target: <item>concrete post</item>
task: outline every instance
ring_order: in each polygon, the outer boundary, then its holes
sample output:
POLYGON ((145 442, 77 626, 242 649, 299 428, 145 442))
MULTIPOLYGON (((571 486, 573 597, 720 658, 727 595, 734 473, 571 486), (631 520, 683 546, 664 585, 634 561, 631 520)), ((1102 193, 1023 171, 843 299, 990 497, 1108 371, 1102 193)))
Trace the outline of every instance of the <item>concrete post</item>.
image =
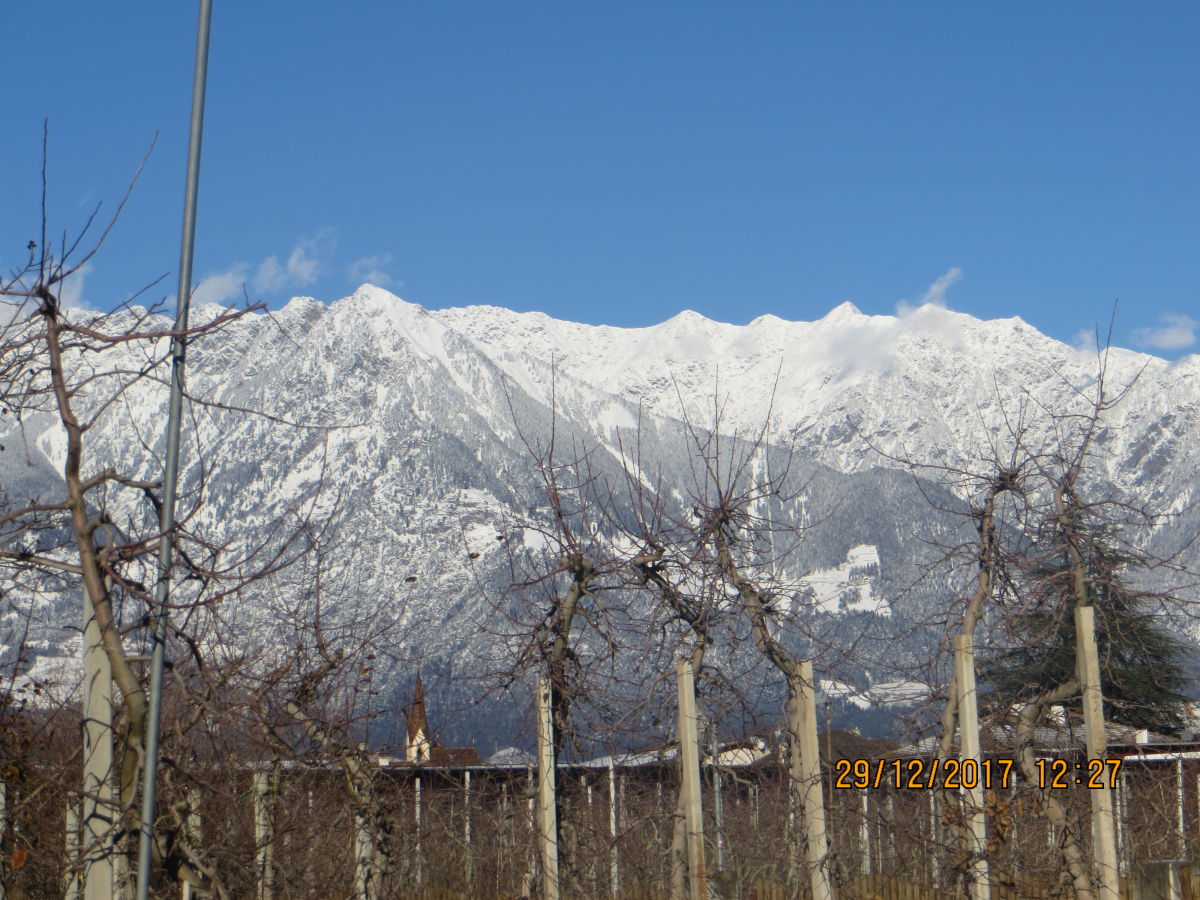
POLYGON ((801 802, 805 840, 805 855, 809 870, 813 900, 833 900, 834 895, 829 870, 828 847, 817 728, 813 665, 810 659, 796 661, 793 671, 789 675, 789 692, 792 696, 789 705, 789 727, 793 736, 791 775, 793 781, 799 779, 802 790, 801 802))
MULTIPOLYGON (((1077 676, 1081 686, 1085 724, 1088 759, 1104 761, 1107 757, 1107 748, 1097 647, 1095 637, 1094 607, 1089 605, 1075 607, 1077 663, 1077 676)), ((1094 853, 1099 875, 1100 900, 1119 900, 1119 875, 1115 836, 1112 794, 1106 766, 1101 788, 1089 790, 1092 806, 1094 853)))
POLYGON ((862 875, 870 875, 872 868, 870 830, 870 806, 869 789, 863 788, 860 795, 861 809, 860 841, 862 856, 860 864, 860 871, 862 875))
POLYGON ((986 838, 986 823, 984 809, 984 793, 981 760, 974 654, 971 635, 961 634, 955 637, 956 684, 958 689, 957 701, 960 727, 960 760, 964 767, 967 761, 973 761, 976 775, 973 787, 968 787, 964 771, 960 769, 960 776, 969 807, 967 822, 972 900, 990 900, 991 895, 986 838))
POLYGON ((271 774, 267 772, 255 772, 252 777, 252 789, 254 812, 255 844, 256 849, 255 860, 258 877, 257 900, 274 900, 274 835, 272 811, 272 781, 271 774))
POLYGON ((466 878, 468 890, 472 891, 474 887, 474 856, 472 838, 471 780, 471 770, 465 770, 464 777, 463 799, 464 803, 464 839, 467 857, 467 867, 466 878))
POLYGON ((113 786, 112 675, 110 662, 101 642, 101 630, 96 620, 90 597, 85 589, 83 593, 84 636, 83 640, 84 681, 82 686, 83 780, 81 835, 83 900, 113 900, 115 869, 116 804, 113 786))
POLYGON ((556 797, 556 769, 552 699, 552 684, 549 678, 539 678, 537 688, 538 734, 538 828, 543 889, 542 894, 544 900, 559 900, 558 832, 556 797))
POLYGON ((694 686, 694 675, 690 660, 684 659, 679 662, 677 669, 678 713, 678 732, 681 749, 682 781, 687 838, 688 882, 691 900, 707 900, 706 875, 704 860, 704 844, 697 727, 697 713, 694 686))
POLYGON ((619 864, 617 839, 618 833, 617 780, 615 770, 615 763, 610 757, 608 776, 609 821, 610 841, 610 888, 612 897, 617 897, 620 889, 619 864))

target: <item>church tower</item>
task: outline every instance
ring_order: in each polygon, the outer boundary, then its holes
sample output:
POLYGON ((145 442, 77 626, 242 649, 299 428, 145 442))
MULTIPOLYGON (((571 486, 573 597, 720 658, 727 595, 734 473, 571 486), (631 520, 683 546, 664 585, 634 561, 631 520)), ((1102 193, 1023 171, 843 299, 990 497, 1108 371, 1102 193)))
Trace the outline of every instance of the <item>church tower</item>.
POLYGON ((406 730, 406 760, 411 763, 424 763, 430 761, 431 745, 424 703, 423 690, 420 674, 418 673, 414 684, 413 699, 407 715, 406 730))

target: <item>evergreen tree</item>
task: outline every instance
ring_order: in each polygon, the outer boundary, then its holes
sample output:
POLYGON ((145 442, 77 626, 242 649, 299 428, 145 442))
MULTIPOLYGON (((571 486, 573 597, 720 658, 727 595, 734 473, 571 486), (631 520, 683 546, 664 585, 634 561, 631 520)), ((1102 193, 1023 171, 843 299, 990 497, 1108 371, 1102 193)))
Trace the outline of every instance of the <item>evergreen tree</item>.
MULTIPOLYGON (((1106 720, 1175 735, 1185 726, 1184 705, 1190 699, 1179 691, 1189 680, 1183 661, 1188 646, 1169 632, 1154 611, 1156 596, 1135 590, 1130 584, 1130 572, 1146 564, 1142 559, 1114 550, 1110 534, 1088 534, 1080 551, 1086 567, 1088 599, 1095 609, 1096 633, 1106 720)), ((1014 620, 1015 642, 981 663, 980 678, 991 687, 985 702, 994 707, 1035 699, 1040 694, 1076 676, 1075 598, 1066 542, 1057 536, 1054 543, 1020 579, 1024 610, 1014 620)), ((1078 697, 1066 705, 1073 709, 1082 708, 1078 697)))

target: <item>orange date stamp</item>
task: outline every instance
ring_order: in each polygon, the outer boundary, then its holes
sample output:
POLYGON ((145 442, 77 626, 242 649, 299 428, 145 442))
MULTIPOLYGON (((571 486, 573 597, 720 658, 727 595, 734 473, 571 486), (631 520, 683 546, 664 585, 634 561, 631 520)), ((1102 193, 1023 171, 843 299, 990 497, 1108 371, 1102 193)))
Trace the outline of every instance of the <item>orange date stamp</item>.
MULTIPOLYGON (((1007 789, 1016 785, 1017 763, 1013 758, 983 759, 908 759, 842 759, 834 762, 834 787, 840 789, 877 789, 890 787, 901 790, 942 789, 946 790, 1007 789)), ((1059 758, 1035 760, 1036 787, 1043 790, 1064 789, 1074 786, 1092 789, 1111 788, 1116 786, 1122 759, 1072 761, 1059 758)))

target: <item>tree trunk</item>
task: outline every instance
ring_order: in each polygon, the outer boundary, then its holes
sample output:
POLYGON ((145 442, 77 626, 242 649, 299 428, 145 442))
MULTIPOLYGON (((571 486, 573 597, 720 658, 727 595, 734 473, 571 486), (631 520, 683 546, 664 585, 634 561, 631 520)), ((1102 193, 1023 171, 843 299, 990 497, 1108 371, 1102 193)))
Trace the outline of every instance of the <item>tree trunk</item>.
MULTIPOLYGON (((66 455, 64 465, 64 482, 73 535, 79 557, 84 593, 84 622, 94 626, 99 645, 108 659, 112 677, 121 691, 124 703, 125 720, 119 789, 119 809, 113 810, 111 823, 97 850, 105 858, 83 889, 86 900, 106 900, 112 896, 114 864, 118 853, 117 837, 123 830, 132 851, 136 846, 139 818, 136 802, 138 777, 142 763, 147 700, 140 681, 130 666, 114 621, 110 594, 106 586, 94 537, 98 523, 90 519, 86 499, 86 489, 82 475, 84 429, 73 411, 72 392, 68 387, 57 318, 57 303, 47 294, 45 320, 50 377, 58 415, 66 434, 66 455)), ((98 779, 104 753, 102 748, 91 764, 96 767, 85 776, 84 793, 97 790, 99 785, 85 782, 87 778, 98 779)), ((95 833, 93 826, 84 821, 85 835, 95 833)), ((86 688, 104 691, 103 685, 95 684, 86 688)), ((100 668, 94 665, 90 677, 96 677, 100 668)), ((99 738, 100 727, 96 725, 94 737, 99 738)), ((110 725, 107 741, 113 740, 110 725)), ((123 884, 119 889, 123 897, 125 892, 123 884)))
MULTIPOLYGON (((1038 789, 1041 810, 1049 822, 1060 834, 1059 847, 1078 900, 1097 900, 1085 857, 1079 844, 1077 824, 1069 815, 1052 790, 1043 787, 1038 789)), ((1030 785, 1040 784, 1033 748, 1034 730, 1048 706, 1076 696, 1079 691, 1079 682, 1072 680, 1044 694, 1023 708, 1018 718, 1017 735, 1018 758, 1024 778, 1030 785)))
POLYGON ((391 858, 387 840, 389 821, 380 803, 375 786, 374 771, 368 763, 349 750, 324 727, 307 715, 295 700, 289 699, 285 704, 286 711, 317 744, 344 766, 349 791, 354 802, 355 842, 355 900, 384 900, 391 871, 391 858))

